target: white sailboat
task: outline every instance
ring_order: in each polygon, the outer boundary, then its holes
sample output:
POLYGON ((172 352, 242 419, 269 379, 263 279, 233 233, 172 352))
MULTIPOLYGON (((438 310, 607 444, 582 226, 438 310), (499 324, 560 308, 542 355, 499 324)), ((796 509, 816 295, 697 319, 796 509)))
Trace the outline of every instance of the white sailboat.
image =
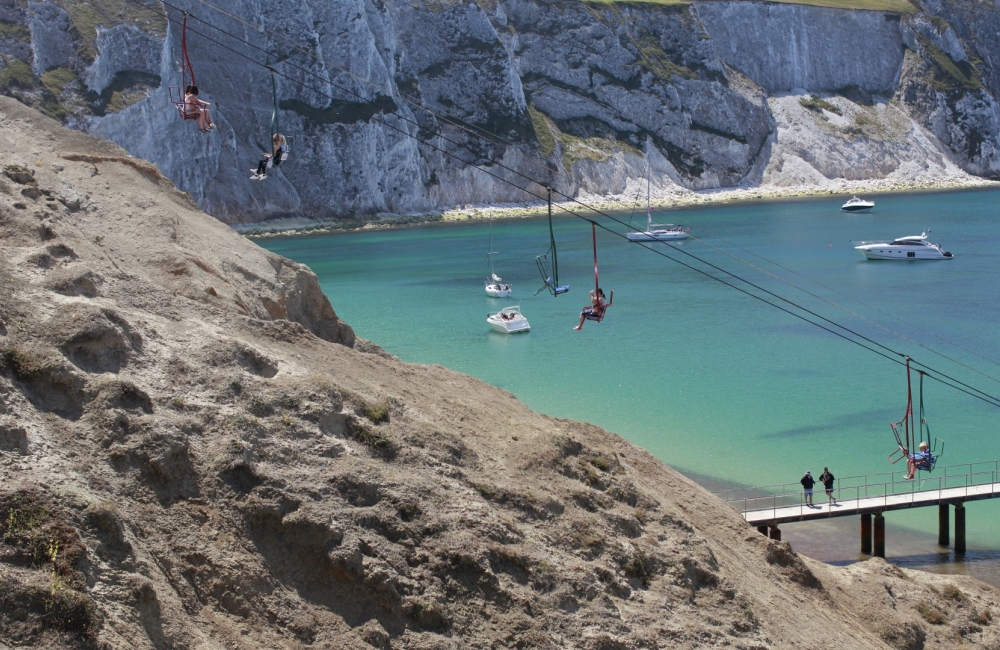
POLYGON ((688 238, 690 229, 683 225, 667 224, 656 224, 652 223, 650 196, 650 176, 649 167, 647 164, 647 229, 644 231, 631 231, 626 234, 628 241, 637 242, 680 240, 688 238))
POLYGON ((488 296, 496 298, 505 298, 510 296, 512 291, 512 285, 509 283, 503 283, 501 277, 495 274, 493 266, 493 256, 499 253, 492 251, 492 216, 490 219, 490 243, 487 255, 488 261, 488 274, 485 283, 485 291, 488 296))

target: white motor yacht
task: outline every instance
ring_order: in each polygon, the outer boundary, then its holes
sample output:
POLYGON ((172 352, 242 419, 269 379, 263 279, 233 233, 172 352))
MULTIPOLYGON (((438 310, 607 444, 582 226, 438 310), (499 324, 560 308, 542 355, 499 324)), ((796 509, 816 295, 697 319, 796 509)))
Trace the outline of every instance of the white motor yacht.
POLYGON ((942 250, 941 246, 927 241, 927 231, 918 236, 910 236, 899 238, 891 242, 878 242, 872 243, 864 242, 854 248, 863 254, 867 259, 874 260, 932 260, 949 259, 953 257, 952 253, 942 250))
POLYGON ((530 330, 530 325, 528 321, 520 312, 519 306, 504 307, 499 312, 488 314, 487 321, 491 328, 498 332, 508 334, 513 333, 526 332, 530 330))
POLYGON ((871 210, 874 206, 874 202, 861 199, 858 196, 854 196, 843 205, 840 210, 848 212, 866 212, 871 210))

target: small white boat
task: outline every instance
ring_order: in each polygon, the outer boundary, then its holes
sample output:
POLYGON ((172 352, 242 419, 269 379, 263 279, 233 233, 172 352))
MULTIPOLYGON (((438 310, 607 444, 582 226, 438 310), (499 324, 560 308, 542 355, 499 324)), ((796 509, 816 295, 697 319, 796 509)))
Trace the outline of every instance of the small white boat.
POLYGON ((650 188, 649 167, 647 164, 647 229, 644 231, 629 231, 626 235, 628 241, 636 242, 655 241, 681 240, 688 238, 689 228, 682 225, 666 224, 655 224, 652 222, 650 198, 650 188))
POLYGON ((495 331, 506 334, 522 332, 526 332, 530 330, 530 325, 528 321, 520 312, 519 306, 504 307, 499 312, 488 314, 487 322, 495 331))
POLYGON ((496 298, 505 298, 510 296, 512 291, 512 285, 508 283, 503 283, 501 278, 492 272, 485 283, 485 291, 488 296, 496 298))
POLYGON ((646 231, 627 232, 626 236, 629 241, 637 242, 648 241, 657 241, 680 240, 685 239, 689 237, 689 228, 682 225, 666 224, 653 224, 650 217, 646 231))
POLYGON ((870 210, 874 207, 874 202, 861 199, 856 196, 853 197, 842 205, 841 210, 848 212, 866 212, 870 210))
POLYGON ((919 236, 910 236, 899 238, 891 242, 876 242, 870 243, 866 242, 854 247, 866 258, 872 260, 934 260, 949 259, 953 257, 952 253, 942 250, 941 246, 927 241, 927 230, 919 236))
POLYGON ((489 247, 487 255, 488 261, 488 271, 487 278, 485 282, 485 291, 488 296, 496 298, 505 298, 510 296, 512 291, 512 285, 509 283, 503 283, 501 278, 494 272, 493 261, 493 256, 499 253, 492 251, 492 217, 490 217, 489 243, 489 247))

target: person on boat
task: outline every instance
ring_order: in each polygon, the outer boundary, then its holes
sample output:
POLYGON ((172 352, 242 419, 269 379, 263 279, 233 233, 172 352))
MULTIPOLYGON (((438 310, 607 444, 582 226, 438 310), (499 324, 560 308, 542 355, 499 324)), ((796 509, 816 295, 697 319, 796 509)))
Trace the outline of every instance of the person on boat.
POLYGON ((272 138, 272 153, 263 153, 256 169, 251 179, 256 180, 262 180, 266 179, 266 173, 270 168, 279 166, 287 146, 285 136, 275 133, 272 138))
POLYGON ((591 305, 582 309, 578 326, 572 328, 578 331, 582 329, 585 320, 589 319, 598 320, 603 314, 608 304, 603 289, 597 287, 596 292, 592 289, 590 292, 591 305))
POLYGON ((934 457, 930 450, 927 442, 921 442, 919 446, 919 452, 907 453, 907 463, 908 473, 905 479, 909 480, 913 479, 917 469, 926 470, 930 470, 934 461, 934 457))
POLYGON ((831 505, 836 505, 836 500, 833 496, 835 478, 826 466, 819 479, 824 485, 826 494, 831 505))
POLYGON ((204 133, 216 128, 216 125, 212 122, 209 107, 211 104, 202 100, 198 97, 199 93, 199 88, 195 85, 190 85, 185 89, 184 102, 184 110, 186 115, 197 115, 199 129, 204 133))

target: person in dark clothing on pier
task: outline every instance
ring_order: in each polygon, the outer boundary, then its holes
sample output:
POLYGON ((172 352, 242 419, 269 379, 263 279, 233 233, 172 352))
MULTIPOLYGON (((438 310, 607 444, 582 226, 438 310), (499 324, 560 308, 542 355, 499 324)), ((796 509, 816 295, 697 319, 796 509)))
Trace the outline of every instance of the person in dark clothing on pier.
POLYGON ((831 505, 837 505, 836 499, 833 496, 835 478, 826 466, 824 467, 824 471, 818 479, 824 484, 826 494, 831 505))
POLYGON ((816 482, 811 475, 810 471, 807 471, 800 481, 804 489, 804 496, 805 504, 810 507, 813 507, 813 487, 816 482))

